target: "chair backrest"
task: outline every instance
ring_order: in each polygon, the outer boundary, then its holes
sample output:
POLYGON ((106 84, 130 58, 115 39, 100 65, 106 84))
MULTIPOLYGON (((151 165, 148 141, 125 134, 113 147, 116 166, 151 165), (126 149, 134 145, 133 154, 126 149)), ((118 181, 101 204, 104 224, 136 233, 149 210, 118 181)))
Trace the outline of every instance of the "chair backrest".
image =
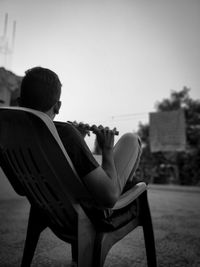
POLYGON ((70 227, 76 217, 75 204, 81 201, 87 201, 92 199, 92 198, 78 176, 68 155, 63 146, 56 129, 51 119, 44 113, 24 108, 2 107, 0 111, 0 165, 13 186, 17 180, 18 185, 14 189, 18 190, 20 186, 24 191, 31 204, 35 204, 47 214, 52 224, 62 227, 70 227))

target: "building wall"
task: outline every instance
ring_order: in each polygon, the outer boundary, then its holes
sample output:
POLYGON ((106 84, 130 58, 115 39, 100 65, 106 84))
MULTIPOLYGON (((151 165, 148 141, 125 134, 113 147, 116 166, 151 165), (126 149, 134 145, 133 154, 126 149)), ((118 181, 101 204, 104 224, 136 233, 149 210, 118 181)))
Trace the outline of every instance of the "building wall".
POLYGON ((11 95, 11 91, 7 89, 8 88, 4 85, 0 84, 0 106, 8 106, 10 105, 11 95))
MULTIPOLYGON (((17 97, 19 92, 20 83, 22 78, 9 71, 2 67, 0 67, 0 106, 8 106, 11 104, 11 100, 14 101, 13 96, 17 97)), ((20 197, 15 193, 7 178, 3 172, 1 168, 0 169, 0 199, 8 199, 20 197)))
POLYGON ((23 77, 18 76, 2 67, 0 67, 0 107, 1 105, 5 105, 7 106, 11 104, 11 101, 15 103, 15 97, 16 99, 19 94, 19 91, 22 78, 23 77))

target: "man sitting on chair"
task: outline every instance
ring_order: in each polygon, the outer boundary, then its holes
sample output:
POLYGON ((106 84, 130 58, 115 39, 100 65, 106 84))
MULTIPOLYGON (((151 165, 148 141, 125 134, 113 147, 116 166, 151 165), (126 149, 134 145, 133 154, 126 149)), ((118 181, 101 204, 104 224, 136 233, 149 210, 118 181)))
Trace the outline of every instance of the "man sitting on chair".
MULTIPOLYGON (((109 208, 113 207, 116 202, 123 191, 126 185, 132 181, 134 174, 139 162, 141 151, 141 144, 139 138, 132 133, 124 134, 114 146, 114 132, 107 127, 103 128, 101 125, 98 127, 94 127, 93 132, 96 136, 97 141, 102 153, 102 162, 101 167, 97 162, 92 154, 79 130, 76 127, 69 123, 64 123, 54 122, 61 140, 78 174, 91 193, 98 204, 102 207, 109 208)), ((61 83, 56 73, 48 69, 40 67, 36 67, 27 71, 22 81, 19 102, 20 106, 33 109, 44 112, 53 120, 56 114, 58 114, 61 106, 60 98, 61 92, 61 83)))

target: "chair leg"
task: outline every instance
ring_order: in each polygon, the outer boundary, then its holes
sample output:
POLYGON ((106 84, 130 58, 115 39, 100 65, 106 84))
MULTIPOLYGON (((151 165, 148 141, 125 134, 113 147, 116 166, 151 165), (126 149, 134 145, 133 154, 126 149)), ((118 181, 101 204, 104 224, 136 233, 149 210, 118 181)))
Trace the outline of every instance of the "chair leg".
MULTIPOLYGON (((77 246, 78 266, 79 267, 94 267, 93 262, 94 244, 95 242, 96 232, 91 222, 86 215, 81 207, 79 207, 77 211, 78 211, 78 236, 77 241, 78 239, 77 246)), ((76 245, 75 247, 75 252, 76 250, 76 245)))
POLYGON ((27 231, 26 239, 24 249, 23 256, 22 260, 21 267, 27 267, 31 266, 31 264, 33 257, 37 244, 40 234, 47 226, 47 224, 44 218, 41 214, 39 210, 35 207, 31 206, 29 216, 27 231))
POLYGON ((78 260, 78 245, 76 241, 72 243, 71 242, 71 247, 72 257, 72 261, 77 262, 78 260))
POLYGON ((140 197, 141 209, 142 211, 140 217, 141 215, 141 219, 143 228, 144 236, 146 251, 148 267, 157 267, 156 253, 154 236, 153 227, 150 210, 147 197, 147 191, 145 191, 140 197))
MULTIPOLYGON (((114 243, 110 241, 110 242, 107 241, 108 234, 106 233, 99 233, 96 238, 95 242, 94 261, 94 266, 97 267, 103 267, 106 257, 109 251, 113 244, 114 243)), ((108 240, 112 240, 110 239, 109 239, 108 240)))

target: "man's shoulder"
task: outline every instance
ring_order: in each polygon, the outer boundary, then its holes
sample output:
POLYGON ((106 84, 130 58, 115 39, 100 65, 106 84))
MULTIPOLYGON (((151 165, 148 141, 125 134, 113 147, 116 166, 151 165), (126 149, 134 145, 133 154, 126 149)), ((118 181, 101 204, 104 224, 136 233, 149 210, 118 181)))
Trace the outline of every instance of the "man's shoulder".
POLYGON ((70 124, 66 122, 56 121, 54 121, 54 124, 57 130, 68 131, 76 131, 75 127, 74 127, 70 124))
POLYGON ((62 136, 64 135, 65 137, 68 136, 68 137, 71 136, 71 137, 80 138, 81 136, 80 137, 80 132, 72 125, 71 124, 66 122, 54 121, 54 124, 57 130, 59 135, 62 136))

